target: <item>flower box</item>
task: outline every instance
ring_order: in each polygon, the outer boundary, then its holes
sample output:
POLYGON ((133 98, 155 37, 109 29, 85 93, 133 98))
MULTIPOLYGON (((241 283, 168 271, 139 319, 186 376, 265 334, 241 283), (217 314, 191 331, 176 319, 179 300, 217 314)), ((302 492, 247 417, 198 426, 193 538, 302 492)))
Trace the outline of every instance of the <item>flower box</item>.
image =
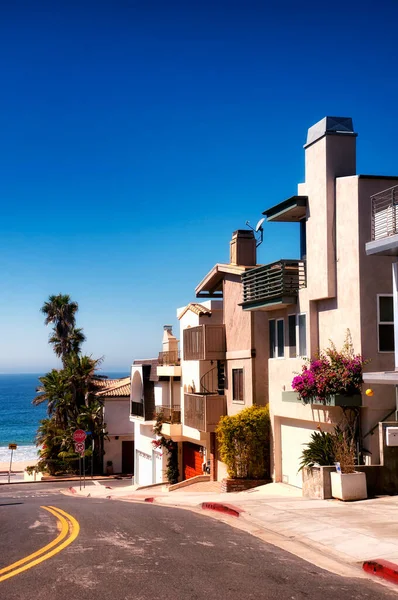
POLYGON ((356 394, 348 396, 341 394, 335 394, 331 395, 324 400, 316 397, 310 397, 305 401, 302 400, 297 392, 293 391, 282 392, 282 402, 298 402, 303 404, 307 404, 325 406, 334 406, 347 407, 362 406, 362 394, 356 394))
POLYGON ((366 474, 362 472, 344 473, 333 472, 330 474, 331 478, 331 485, 332 497, 345 501, 360 500, 367 498, 366 474))

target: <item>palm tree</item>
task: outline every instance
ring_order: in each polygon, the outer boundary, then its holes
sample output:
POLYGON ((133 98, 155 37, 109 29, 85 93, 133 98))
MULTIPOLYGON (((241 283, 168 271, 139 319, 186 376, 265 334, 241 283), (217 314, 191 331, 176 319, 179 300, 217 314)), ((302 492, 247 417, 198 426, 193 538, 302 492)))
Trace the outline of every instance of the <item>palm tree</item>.
POLYGON ((78 306, 77 302, 72 301, 69 295, 61 294, 57 295, 51 295, 41 308, 41 312, 46 316, 45 321, 45 325, 54 324, 53 333, 50 337, 49 342, 53 345, 56 355, 64 361, 65 357, 73 353, 79 353, 81 345, 86 339, 81 329, 75 327, 75 315, 78 310, 78 306))
POLYGON ((35 406, 47 401, 47 412, 49 417, 53 417, 57 427, 62 427, 67 428, 69 419, 73 409, 70 401, 72 396, 70 386, 63 370, 59 371, 55 369, 39 378, 40 384, 37 389, 38 395, 32 400, 35 406))

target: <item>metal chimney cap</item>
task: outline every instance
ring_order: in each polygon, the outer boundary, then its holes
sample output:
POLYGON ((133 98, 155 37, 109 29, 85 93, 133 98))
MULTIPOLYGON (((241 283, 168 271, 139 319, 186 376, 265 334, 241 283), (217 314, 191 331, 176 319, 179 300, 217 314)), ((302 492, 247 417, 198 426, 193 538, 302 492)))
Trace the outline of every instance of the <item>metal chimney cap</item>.
POLYGON ((163 327, 164 331, 168 331, 172 332, 172 325, 164 325, 163 327))
POLYGON ((312 144, 327 134, 336 135, 341 135, 358 136, 354 131, 353 125, 353 121, 351 117, 336 117, 326 116, 318 122, 308 129, 307 140, 304 148, 305 148, 312 144))

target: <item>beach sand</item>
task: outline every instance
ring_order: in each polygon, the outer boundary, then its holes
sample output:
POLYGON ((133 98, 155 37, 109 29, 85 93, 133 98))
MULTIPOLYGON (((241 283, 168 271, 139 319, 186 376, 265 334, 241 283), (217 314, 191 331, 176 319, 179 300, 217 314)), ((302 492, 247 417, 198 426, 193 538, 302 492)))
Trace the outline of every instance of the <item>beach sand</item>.
MULTIPOLYGON (((27 466, 31 466, 36 464, 37 463, 37 459, 29 459, 31 460, 19 461, 13 461, 12 466, 12 471, 13 473, 18 472, 23 472, 27 466)), ((8 474, 9 466, 9 462, 0 462, 0 473, 3 472, 7 472, 8 474)))

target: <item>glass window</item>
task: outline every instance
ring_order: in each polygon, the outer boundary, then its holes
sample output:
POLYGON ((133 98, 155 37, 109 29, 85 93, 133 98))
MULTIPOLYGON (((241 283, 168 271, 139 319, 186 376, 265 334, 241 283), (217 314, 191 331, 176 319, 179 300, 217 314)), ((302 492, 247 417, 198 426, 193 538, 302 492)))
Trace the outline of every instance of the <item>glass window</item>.
POLYGON ((275 320, 270 320, 269 323, 269 354, 270 358, 275 358, 276 354, 276 325, 275 320))
POLYGON ((393 297, 389 294, 384 296, 378 296, 378 346, 379 352, 394 352, 394 326, 393 303, 393 297))
POLYGON ((285 320, 281 319, 277 321, 277 357, 279 358, 284 357, 284 321, 285 320))
POLYGON ((394 319, 393 314, 393 296, 379 296, 379 322, 393 322, 394 319))
POLYGON ((307 355, 306 340, 306 314, 299 314, 297 319, 298 321, 298 339, 299 339, 298 343, 299 347, 299 356, 303 357, 307 355))
POLYGON ((289 315, 288 318, 288 337, 289 353, 289 357, 292 358, 296 357, 297 354, 296 349, 296 315, 289 315))
POLYGON ((232 369, 233 391, 233 401, 244 402, 243 383, 243 368, 238 369, 232 369))

